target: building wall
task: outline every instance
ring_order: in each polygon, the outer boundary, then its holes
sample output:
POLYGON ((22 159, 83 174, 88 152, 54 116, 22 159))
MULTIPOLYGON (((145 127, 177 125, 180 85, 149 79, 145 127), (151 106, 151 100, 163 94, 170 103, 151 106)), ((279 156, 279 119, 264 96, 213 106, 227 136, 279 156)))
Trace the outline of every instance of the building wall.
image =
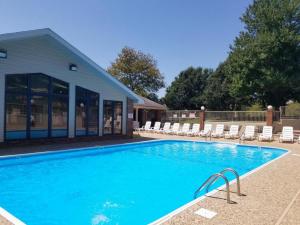
POLYGON ((131 99, 127 98, 127 119, 126 117, 127 123, 127 135, 129 136, 133 136, 133 112, 134 108, 133 107, 133 101, 131 99))
POLYGON ((69 103, 69 137, 74 137, 75 107, 75 86, 77 85, 100 94, 99 127, 99 135, 102 136, 103 112, 103 100, 114 100, 123 102, 123 134, 126 134, 127 116, 127 94, 115 84, 109 81, 104 77, 95 69, 90 66, 84 61, 66 49, 66 48, 47 36, 44 37, 32 38, 31 39, 15 41, 0 42, 0 49, 4 49, 7 50, 7 59, 0 59, 0 142, 3 141, 4 135, 4 116, 5 74, 42 73, 69 83, 70 96, 69 103), (69 64, 76 64, 78 68, 78 71, 69 71, 69 64))

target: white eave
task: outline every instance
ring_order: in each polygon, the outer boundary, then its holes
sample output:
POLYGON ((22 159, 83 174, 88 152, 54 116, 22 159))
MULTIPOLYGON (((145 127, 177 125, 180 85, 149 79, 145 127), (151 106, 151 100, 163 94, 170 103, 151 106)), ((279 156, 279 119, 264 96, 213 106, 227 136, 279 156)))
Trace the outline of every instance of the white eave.
POLYGON ((61 44, 88 64, 99 72, 99 76, 103 75, 103 76, 115 85, 123 90, 135 103, 140 103, 141 105, 144 101, 136 94, 123 84, 111 75, 105 70, 92 60, 76 48, 66 41, 61 37, 49 28, 44 28, 46 29, 41 29, 26 31, 18 32, 14 33, 0 34, 0 42, 3 41, 15 40, 22 39, 30 38, 42 36, 50 36, 61 44))

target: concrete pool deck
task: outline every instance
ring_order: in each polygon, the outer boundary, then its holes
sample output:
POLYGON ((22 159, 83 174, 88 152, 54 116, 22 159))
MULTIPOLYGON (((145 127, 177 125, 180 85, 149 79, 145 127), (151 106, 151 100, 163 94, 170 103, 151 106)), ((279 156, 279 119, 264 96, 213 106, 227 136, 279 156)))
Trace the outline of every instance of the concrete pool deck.
MULTIPOLYGON (((244 225, 267 225, 271 224, 280 225, 293 225, 300 224, 300 144, 296 143, 292 144, 284 143, 279 143, 277 140, 272 142, 266 142, 248 141, 244 143, 246 144, 266 146, 284 148, 289 150, 288 154, 251 174, 241 180, 241 191, 245 196, 239 197, 234 193, 237 187, 235 183, 230 186, 231 190, 231 198, 236 204, 227 204, 224 191, 220 190, 211 196, 205 198, 186 208, 177 214, 158 224, 169 225, 219 224, 244 225), (208 219, 195 214, 201 207, 217 213, 212 219, 208 219)), ((53 151, 72 148, 86 147, 98 145, 107 145, 158 139, 204 140, 203 138, 166 135, 141 132, 138 137, 132 139, 112 140, 107 141, 83 142, 68 144, 56 144, 36 146, 17 147, 11 146, 0 149, 0 155, 10 155, 34 152, 53 151)), ((212 139, 212 141, 222 141, 239 143, 237 140, 212 139)), ((7 224, 2 222, 0 215, 0 224, 7 224)))

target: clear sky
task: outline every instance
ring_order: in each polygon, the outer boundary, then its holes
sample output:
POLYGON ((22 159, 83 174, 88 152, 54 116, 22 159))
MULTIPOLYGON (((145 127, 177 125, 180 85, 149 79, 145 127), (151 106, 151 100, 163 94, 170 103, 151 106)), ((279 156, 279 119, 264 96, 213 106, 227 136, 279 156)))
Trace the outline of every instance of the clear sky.
MULTIPOLYGON (((33 0, 0 0, 0 22, 0 33, 20 31, 47 27, 52 29, 104 68, 108 67, 124 46, 132 47, 154 56, 158 63, 159 68, 165 77, 166 84, 169 85, 178 73, 190 66, 216 68, 227 56, 230 44, 232 44, 234 39, 243 28, 239 18, 252 1, 248 0, 81 0, 51 0, 47 1, 33 0)), ((158 94, 164 96, 164 90, 160 90, 158 94)))

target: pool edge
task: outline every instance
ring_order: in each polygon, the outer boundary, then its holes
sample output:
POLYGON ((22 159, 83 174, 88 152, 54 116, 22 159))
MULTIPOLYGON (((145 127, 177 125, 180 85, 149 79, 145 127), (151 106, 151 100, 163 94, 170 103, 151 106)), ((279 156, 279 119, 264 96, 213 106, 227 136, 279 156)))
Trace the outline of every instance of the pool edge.
POLYGON ((4 208, 0 207, 0 216, 1 216, 11 224, 14 225, 26 225, 26 224, 7 211, 4 208))

